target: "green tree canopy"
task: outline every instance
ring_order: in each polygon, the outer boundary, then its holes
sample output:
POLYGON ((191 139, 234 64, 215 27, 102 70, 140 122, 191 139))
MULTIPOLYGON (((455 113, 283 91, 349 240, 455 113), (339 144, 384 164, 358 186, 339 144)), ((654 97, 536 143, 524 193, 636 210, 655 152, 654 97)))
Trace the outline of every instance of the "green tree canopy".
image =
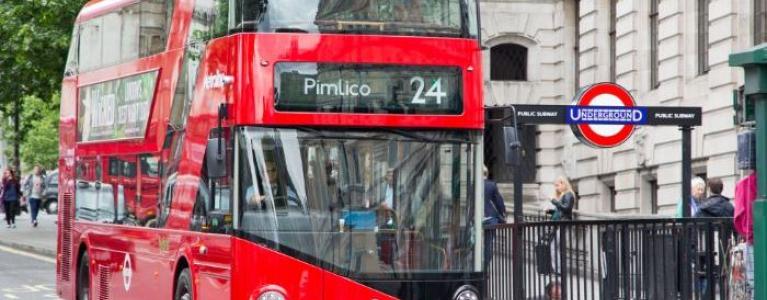
POLYGON ((59 145, 59 133, 58 129, 59 119, 58 109, 59 110, 60 97, 58 93, 52 95, 51 100, 45 101, 39 98, 32 96, 28 96, 24 98, 24 110, 22 114, 22 119, 28 120, 30 130, 26 133, 26 138, 21 145, 21 160, 28 166, 39 164, 46 169, 54 169, 57 165, 59 145), (37 112, 46 112, 40 114, 37 112))
POLYGON ((82 0, 25 0, 23 1, 0 1, 0 77, 0 110, 6 118, 1 123, 6 140, 11 144, 17 141, 22 144, 22 148, 36 153, 22 154, 22 160, 29 165, 39 159, 41 163, 48 163, 44 158, 35 156, 58 152, 57 122, 51 122, 58 119, 58 96, 72 31, 77 13, 86 1, 82 0), (20 113, 19 133, 13 132, 14 126, 7 120, 16 113, 20 113), (35 134, 34 138, 27 140, 27 134, 35 134), (37 138, 47 136, 48 140, 37 138))

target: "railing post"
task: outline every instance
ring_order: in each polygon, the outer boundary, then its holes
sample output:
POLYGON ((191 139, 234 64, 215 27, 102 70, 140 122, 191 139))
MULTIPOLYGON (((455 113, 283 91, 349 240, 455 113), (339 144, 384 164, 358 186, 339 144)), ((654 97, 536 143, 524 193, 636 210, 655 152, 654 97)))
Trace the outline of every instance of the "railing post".
POLYGON ((523 250, 523 240, 522 236, 524 224, 521 222, 517 223, 515 219, 512 229, 513 238, 512 251, 512 280, 513 296, 515 300, 525 300, 524 282, 525 278, 524 273, 524 267, 525 263, 522 258, 523 250))
POLYGON ((571 225, 563 225, 560 223, 554 226, 558 227, 555 233, 555 239, 558 240, 559 248, 559 260, 556 265, 559 270, 553 270, 560 272, 560 280, 561 298, 566 300, 567 299, 571 299, 569 293, 570 289, 569 285, 570 285, 568 274, 567 264, 568 264, 566 251, 567 247, 567 240, 568 234, 564 231, 570 228, 571 225))
MULTIPOLYGON (((514 186, 514 192, 513 196, 514 208, 513 215, 514 217, 512 255, 513 275, 513 282, 512 284, 514 299, 521 300, 525 300, 524 281, 524 262, 522 257, 523 253, 523 230, 522 226, 524 225, 523 204, 522 171, 519 162, 521 158, 521 150, 518 146, 514 151, 516 156, 515 163, 513 166, 514 170, 513 176, 514 186)), ((519 126, 515 120, 515 126, 519 126)))
POLYGON ((692 231, 688 227, 689 219, 683 219, 681 223, 681 238, 682 242, 681 261, 681 299, 692 299, 692 289, 691 282, 692 278, 691 275, 692 269, 690 257, 691 247, 691 235, 692 231))

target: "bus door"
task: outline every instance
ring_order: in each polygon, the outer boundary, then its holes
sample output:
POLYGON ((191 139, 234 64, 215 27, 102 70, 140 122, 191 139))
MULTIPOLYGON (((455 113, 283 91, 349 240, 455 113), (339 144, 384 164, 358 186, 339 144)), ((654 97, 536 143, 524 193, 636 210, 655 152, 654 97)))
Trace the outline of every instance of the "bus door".
POLYGON ((193 262, 198 273, 199 283, 196 287, 198 299, 218 299, 229 298, 231 294, 232 252, 232 239, 230 233, 231 225, 223 223, 231 219, 229 185, 222 180, 201 180, 193 209, 192 220, 190 224, 191 229, 200 233, 193 237, 192 251, 195 256, 193 262))
MULTIPOLYGON (((227 168, 228 175, 220 178, 207 178, 207 168, 203 166, 193 208, 192 219, 190 223, 190 229, 201 233, 194 236, 191 249, 195 257, 192 263, 197 271, 198 284, 196 284, 198 299, 222 299, 231 297, 232 253, 232 192, 231 167, 227 168)), ((227 152, 227 157, 231 160, 232 147, 230 143, 225 143, 228 145, 222 150, 227 152)), ((232 140, 227 137, 222 140, 232 140)), ((205 160, 203 165, 207 165, 205 160)))

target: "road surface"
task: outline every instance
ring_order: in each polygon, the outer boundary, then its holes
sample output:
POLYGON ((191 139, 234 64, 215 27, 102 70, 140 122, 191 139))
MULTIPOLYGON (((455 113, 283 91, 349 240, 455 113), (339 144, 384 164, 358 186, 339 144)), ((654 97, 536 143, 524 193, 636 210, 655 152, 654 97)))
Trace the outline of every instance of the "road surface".
POLYGON ((0 246, 0 300, 13 299, 58 299, 55 292, 55 260, 50 258, 19 251, 6 247, 0 246))

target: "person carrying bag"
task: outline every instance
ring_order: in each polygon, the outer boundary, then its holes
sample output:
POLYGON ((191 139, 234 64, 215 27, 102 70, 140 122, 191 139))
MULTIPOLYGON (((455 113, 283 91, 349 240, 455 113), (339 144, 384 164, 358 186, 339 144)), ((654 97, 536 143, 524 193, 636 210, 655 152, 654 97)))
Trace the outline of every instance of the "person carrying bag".
POLYGON ((8 228, 16 228, 15 221, 16 214, 19 209, 21 194, 20 186, 17 178, 12 170, 6 169, 3 176, 2 200, 5 212, 5 216, 8 228))
MULTIPOLYGON (((498 189, 497 185, 494 181, 487 179, 488 171, 487 167, 483 167, 484 183, 484 210, 483 226, 486 227, 506 223, 505 206, 503 198, 498 189)), ((487 270, 493 255, 494 242, 496 234, 494 229, 486 229, 485 241, 484 270, 487 270)))

